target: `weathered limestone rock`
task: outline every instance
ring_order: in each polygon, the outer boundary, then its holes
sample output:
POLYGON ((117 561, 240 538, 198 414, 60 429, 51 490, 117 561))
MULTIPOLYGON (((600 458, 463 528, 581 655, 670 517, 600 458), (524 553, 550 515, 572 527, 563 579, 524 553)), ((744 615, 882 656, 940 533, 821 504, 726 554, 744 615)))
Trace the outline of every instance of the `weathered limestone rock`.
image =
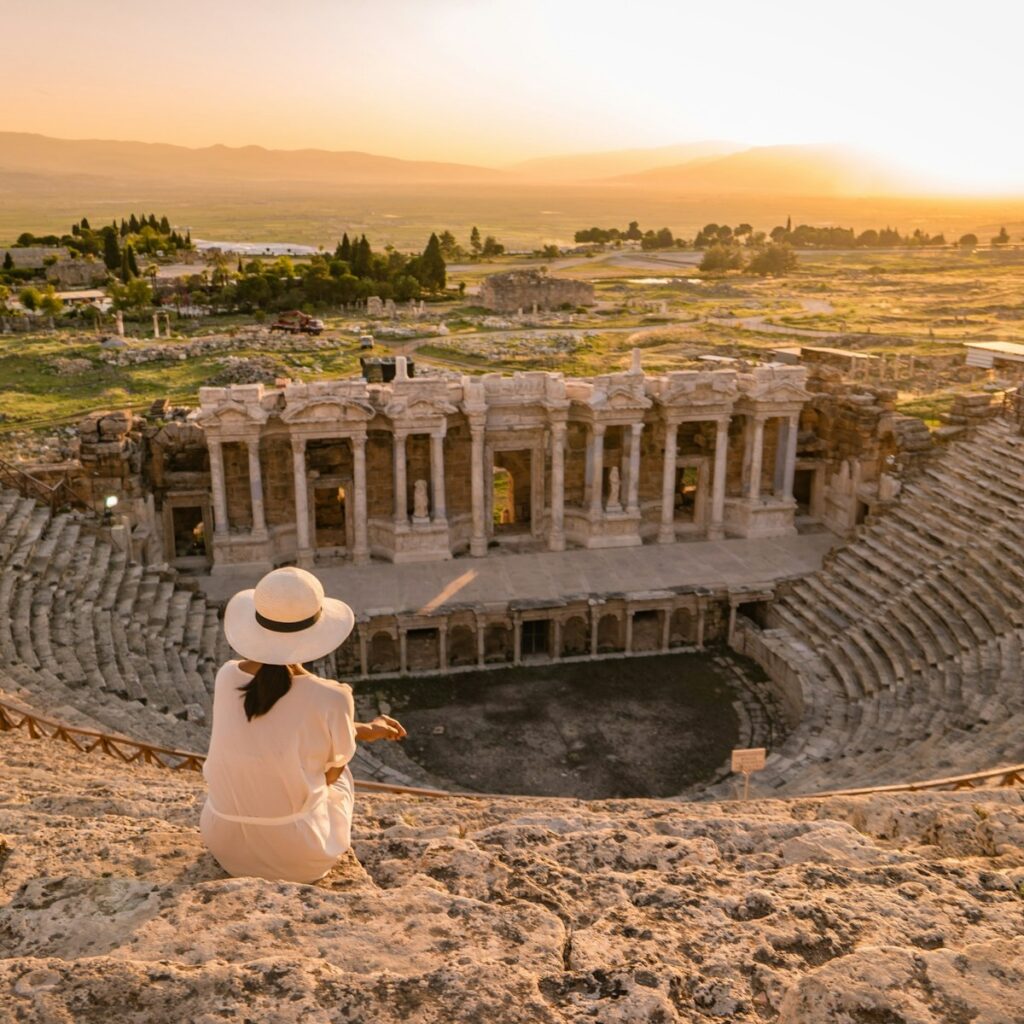
POLYGON ((2 732, 3 791, 0 800, 0 1018, 35 1024, 174 1024, 223 1020, 425 1022, 688 1022, 710 1020, 804 1024, 1015 1022, 1024 972, 1024 928, 1018 888, 1024 879, 1024 804, 1008 791, 713 804, 496 798, 427 800, 400 796, 358 796, 353 850, 326 879, 310 886, 226 877, 205 851, 195 827, 204 792, 201 777, 133 765, 2 732))

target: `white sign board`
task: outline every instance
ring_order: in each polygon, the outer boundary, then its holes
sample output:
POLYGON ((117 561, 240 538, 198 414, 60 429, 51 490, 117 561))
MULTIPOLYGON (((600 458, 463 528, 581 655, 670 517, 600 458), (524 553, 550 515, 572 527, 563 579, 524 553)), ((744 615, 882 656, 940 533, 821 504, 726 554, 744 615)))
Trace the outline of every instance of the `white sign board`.
POLYGON ((765 767, 766 753, 766 748, 741 748, 732 750, 731 763, 731 768, 734 773, 747 773, 760 770, 765 767))

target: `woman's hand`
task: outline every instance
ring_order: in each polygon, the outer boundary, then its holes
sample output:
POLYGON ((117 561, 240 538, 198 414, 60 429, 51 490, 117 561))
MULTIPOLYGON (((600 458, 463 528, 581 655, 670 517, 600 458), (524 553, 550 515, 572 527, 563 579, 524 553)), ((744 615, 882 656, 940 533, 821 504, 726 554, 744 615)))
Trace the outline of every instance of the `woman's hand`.
POLYGON ((373 742, 377 740, 384 739, 395 741, 402 739, 408 734, 405 729, 397 720, 386 715, 378 715, 369 723, 355 723, 356 739, 365 742, 373 742))

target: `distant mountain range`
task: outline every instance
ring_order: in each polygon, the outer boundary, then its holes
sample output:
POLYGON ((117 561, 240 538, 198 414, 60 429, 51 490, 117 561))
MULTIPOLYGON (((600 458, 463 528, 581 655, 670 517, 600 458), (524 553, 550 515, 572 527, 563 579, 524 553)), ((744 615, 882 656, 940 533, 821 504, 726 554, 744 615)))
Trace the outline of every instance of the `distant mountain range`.
POLYGON ((721 141, 701 141, 685 144, 653 148, 630 149, 537 158, 507 166, 507 170, 516 174, 552 181, 591 181, 645 172, 660 168, 697 162, 735 153, 747 148, 739 144, 721 141))
POLYGON ((256 145, 236 148, 219 145, 196 149, 167 144, 95 140, 62 140, 35 134, 0 132, 0 172, 83 176, 123 180, 159 180, 229 182, 281 182, 340 185, 457 183, 502 181, 506 174, 494 169, 454 163, 405 160, 353 151, 301 150, 271 150, 256 145))
POLYGON ((52 188, 68 178, 104 186, 159 182, 299 188, 313 186, 490 186, 571 185, 695 196, 737 194, 865 197, 914 193, 913 184, 894 169, 855 150, 836 146, 799 146, 747 147, 723 141, 704 141, 650 149, 630 149, 539 158, 500 168, 402 159, 353 151, 275 150, 254 146, 235 148, 219 145, 198 149, 166 144, 94 140, 66 140, 25 133, 0 132, 0 187, 9 194, 45 184, 52 188))

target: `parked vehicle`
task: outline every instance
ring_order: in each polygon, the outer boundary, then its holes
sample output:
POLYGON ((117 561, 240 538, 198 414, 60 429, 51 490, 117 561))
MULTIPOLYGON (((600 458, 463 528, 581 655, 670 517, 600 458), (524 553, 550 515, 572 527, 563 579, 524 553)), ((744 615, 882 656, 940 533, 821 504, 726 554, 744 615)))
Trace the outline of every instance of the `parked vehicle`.
POLYGON ((325 328, 324 322, 301 311, 295 310, 281 313, 272 325, 269 330, 295 334, 300 333, 312 335, 320 335, 325 328))
POLYGON ((359 340, 359 346, 361 350, 372 350, 374 347, 374 339, 372 335, 362 335, 359 340))

